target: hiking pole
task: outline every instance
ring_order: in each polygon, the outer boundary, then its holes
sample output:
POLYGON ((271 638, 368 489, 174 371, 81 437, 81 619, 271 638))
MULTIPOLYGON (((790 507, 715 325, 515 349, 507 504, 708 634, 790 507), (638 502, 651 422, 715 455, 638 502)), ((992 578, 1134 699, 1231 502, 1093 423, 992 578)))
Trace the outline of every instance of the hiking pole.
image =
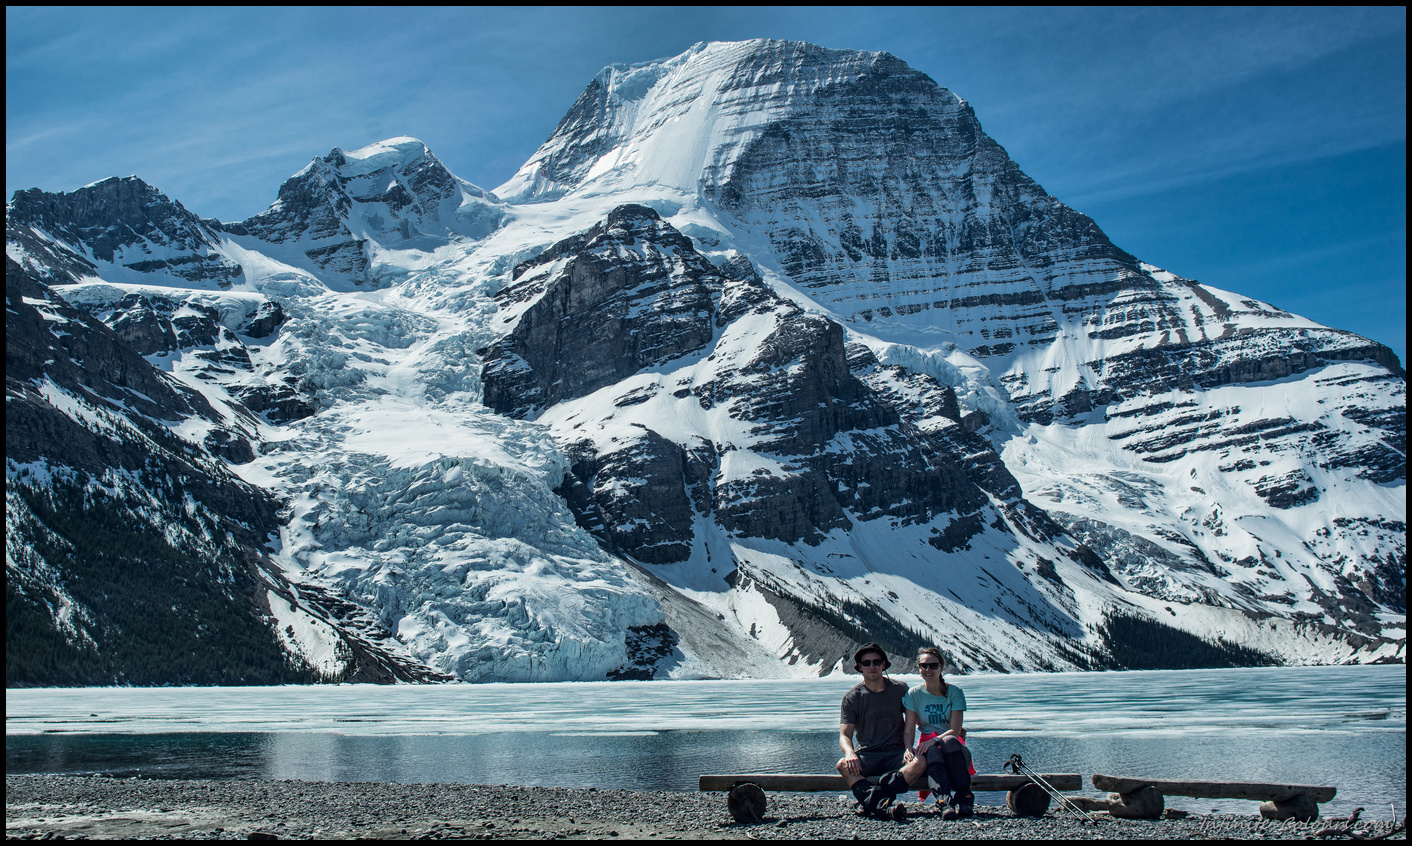
POLYGON ((1023 774, 1032 782, 1048 793, 1052 798, 1057 799, 1062 806, 1078 814, 1081 822, 1096 823, 1097 819, 1071 802, 1041 776, 1023 762, 1020 754, 1012 754, 1003 768, 1015 774, 1023 774))

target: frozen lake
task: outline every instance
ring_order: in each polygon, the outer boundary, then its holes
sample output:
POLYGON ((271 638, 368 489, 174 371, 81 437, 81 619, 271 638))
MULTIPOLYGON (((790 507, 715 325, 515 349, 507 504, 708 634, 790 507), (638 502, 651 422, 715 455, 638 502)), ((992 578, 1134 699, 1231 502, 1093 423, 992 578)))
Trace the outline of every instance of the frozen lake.
MULTIPOLYGON (((505 783, 694 790, 698 775, 710 772, 828 772, 837 757, 838 702, 854 677, 796 681, 690 681, 400 686, 25 689, 6 692, 6 773, 99 773, 163 778, 255 778, 350 781, 505 783)), ((952 676, 967 693, 970 743, 979 771, 994 772, 1015 752, 1038 770, 1336 785, 1340 793, 1322 812, 1334 816, 1361 805, 1381 819, 1406 797, 1406 671, 1400 666, 952 676)), ((1255 813, 1255 802, 1172 799, 1169 807, 1255 813)))

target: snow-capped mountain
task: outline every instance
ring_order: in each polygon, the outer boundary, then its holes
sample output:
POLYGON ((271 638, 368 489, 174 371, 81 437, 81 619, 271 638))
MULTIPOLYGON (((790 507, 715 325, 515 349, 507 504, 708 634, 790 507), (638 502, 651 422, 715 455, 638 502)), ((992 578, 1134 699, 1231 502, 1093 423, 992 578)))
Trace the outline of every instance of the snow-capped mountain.
POLYGON ((336 148, 283 183, 271 208, 241 223, 222 226, 225 232, 252 244, 253 248, 314 272, 325 282, 336 280, 360 284, 386 282, 386 272, 398 276, 405 262, 392 260, 385 270, 380 258, 385 251, 430 251, 453 240, 475 240, 493 232, 505 217, 495 196, 451 174, 421 141, 401 136, 350 153, 336 148))
POLYGON ((266 510, 225 535, 248 563, 249 620, 298 667, 318 676, 532 680, 708 675, 808 675, 834 670, 856 640, 877 639, 900 653, 936 641, 963 667, 1022 669, 1136 665, 1113 644, 1114 619, 1204 639, 1226 659, 1307 662, 1402 660, 1405 641, 1405 373, 1386 347, 1140 262, 1021 173, 962 100, 892 56, 764 41, 699 45, 671 60, 604 69, 522 170, 492 193, 457 178, 419 141, 403 137, 317 159, 285 183, 270 209, 239 224, 200 219, 137 178, 107 180, 67 194, 19 191, 7 209, 7 300, 34 326, 30 336, 7 330, 7 345, 49 343, 48 365, 7 369, 8 409, 22 398, 34 415, 7 423, 7 584, 22 585, 28 627, 73 644, 78 621, 101 618, 88 587, 41 539, 55 478, 161 534, 182 512, 223 514, 129 469, 124 445, 78 453, 31 430, 40 416, 117 446, 166 437, 216 487, 243 486, 266 510), (83 382, 95 362, 59 342, 76 319, 132 351, 124 372, 187 399, 158 409, 83 382))

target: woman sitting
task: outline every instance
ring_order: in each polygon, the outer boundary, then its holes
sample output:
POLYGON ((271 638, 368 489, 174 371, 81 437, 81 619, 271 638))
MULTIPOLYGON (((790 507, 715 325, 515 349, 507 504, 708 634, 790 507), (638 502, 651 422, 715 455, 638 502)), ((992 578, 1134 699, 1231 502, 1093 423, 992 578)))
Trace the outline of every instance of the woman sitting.
POLYGON ((959 686, 946 684, 942 672, 944 662, 941 651, 933 646, 919 650, 917 662, 924 683, 910 688, 902 700, 905 714, 904 739, 910 746, 916 730, 922 731, 919 742, 904 754, 905 761, 923 760, 929 785, 941 803, 946 794, 951 794, 942 812, 943 820, 972 816, 974 803, 970 776, 974 771, 964 741, 966 731, 962 724, 967 702, 959 686))

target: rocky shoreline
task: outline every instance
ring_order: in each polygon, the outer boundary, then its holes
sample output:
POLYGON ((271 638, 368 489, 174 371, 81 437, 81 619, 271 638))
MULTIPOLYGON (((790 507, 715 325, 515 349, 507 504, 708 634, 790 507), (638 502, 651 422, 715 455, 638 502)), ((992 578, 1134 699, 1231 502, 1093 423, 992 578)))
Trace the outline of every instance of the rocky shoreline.
MULTIPOLYGON (((1103 816, 1097 824, 1081 824, 1071 817, 1051 814, 1039 819, 1018 819, 1003 807, 978 807, 974 819, 946 822, 926 808, 900 823, 859 818, 848 803, 831 794, 771 794, 765 820, 757 825, 736 824, 726 811, 724 795, 683 792, 576 789, 502 785, 364 783, 245 780, 151 780, 92 777, 6 776, 6 839, 70 838, 225 839, 838 839, 915 838, 988 839, 1306 839, 1339 823, 1328 819, 1310 823, 1264 821, 1257 816, 1199 815, 1153 821, 1117 820, 1103 816)), ((1392 823, 1360 820, 1355 830, 1364 837, 1386 834, 1392 823)))

